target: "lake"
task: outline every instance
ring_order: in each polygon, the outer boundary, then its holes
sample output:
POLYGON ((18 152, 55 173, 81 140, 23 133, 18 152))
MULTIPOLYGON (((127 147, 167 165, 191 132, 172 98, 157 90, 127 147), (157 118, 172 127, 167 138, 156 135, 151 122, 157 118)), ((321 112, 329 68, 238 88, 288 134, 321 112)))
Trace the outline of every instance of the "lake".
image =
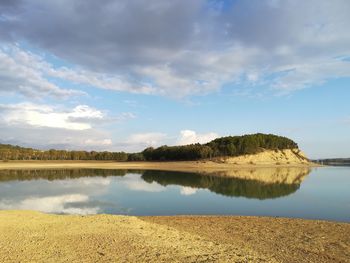
POLYGON ((67 214, 95 214, 160 215, 244 215, 290 217, 332 220, 350 222, 350 167, 320 167, 311 169, 303 169, 298 172, 280 169, 233 171, 230 177, 210 176, 193 173, 152 171, 77 169, 69 170, 65 169, 47 170, 0 170, 0 209, 35 210, 48 213, 67 214))

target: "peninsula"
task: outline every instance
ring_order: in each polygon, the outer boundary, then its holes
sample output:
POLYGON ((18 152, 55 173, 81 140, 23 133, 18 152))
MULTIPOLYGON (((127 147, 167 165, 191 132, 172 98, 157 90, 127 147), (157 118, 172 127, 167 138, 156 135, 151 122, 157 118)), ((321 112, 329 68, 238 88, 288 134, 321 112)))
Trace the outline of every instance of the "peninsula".
POLYGON ((53 149, 47 150, 42 150, 2 144, 0 147, 0 160, 4 160, 0 168, 46 168, 60 167, 79 168, 85 166, 88 168, 104 168, 151 169, 189 171, 199 172, 206 171, 212 171, 231 168, 235 166, 241 167, 262 166, 303 166, 314 165, 299 149, 297 143, 285 137, 268 134, 253 134, 249 135, 222 137, 205 144, 194 144, 179 146, 163 146, 156 148, 151 147, 147 148, 141 152, 135 153, 115 152, 77 151, 57 150, 53 149), (19 161, 46 161, 42 162, 17 162, 19 161))

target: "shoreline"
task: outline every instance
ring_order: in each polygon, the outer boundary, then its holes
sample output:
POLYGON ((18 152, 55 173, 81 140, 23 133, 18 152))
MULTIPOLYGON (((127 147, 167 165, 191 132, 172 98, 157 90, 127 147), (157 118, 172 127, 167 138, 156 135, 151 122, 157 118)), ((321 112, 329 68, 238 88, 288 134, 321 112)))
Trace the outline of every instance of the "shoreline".
POLYGON ((19 161, 0 161, 0 170, 7 169, 44 169, 63 168, 61 169, 69 168, 73 169, 77 168, 103 169, 124 169, 153 170, 197 172, 214 171, 237 169, 271 168, 303 168, 322 167, 323 165, 312 163, 308 163, 276 164, 269 163, 263 164, 243 164, 221 163, 210 161, 185 161, 163 162, 153 162, 151 161, 135 162, 99 161, 75 161, 69 160, 39 161, 29 160, 19 161))
POLYGON ((263 217, 229 216, 159 216, 143 217, 112 215, 91 215, 87 216, 69 215, 55 215, 29 211, 0 211, 0 262, 7 262, 97 262, 170 262, 302 262, 346 262, 350 253, 350 224, 315 220, 263 217))
POLYGON ((173 172, 196 173, 205 176, 213 176, 231 178, 236 178, 248 180, 255 180, 266 183, 274 183, 299 184, 311 171, 312 167, 320 167, 310 163, 310 164, 273 165, 269 164, 265 165, 238 165, 223 163, 216 163, 207 161, 197 162, 190 161, 186 162, 115 162, 93 161, 16 161, 12 162, 0 162, 0 171, 22 170, 38 170, 61 169, 104 169, 137 170, 139 171, 152 170, 173 172))

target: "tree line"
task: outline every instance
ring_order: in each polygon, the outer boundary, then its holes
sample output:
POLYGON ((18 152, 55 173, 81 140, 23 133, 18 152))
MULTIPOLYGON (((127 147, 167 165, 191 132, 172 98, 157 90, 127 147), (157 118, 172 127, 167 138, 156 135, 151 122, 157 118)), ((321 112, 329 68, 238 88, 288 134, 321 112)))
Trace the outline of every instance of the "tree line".
POLYGON ((237 156, 245 154, 252 154, 257 153, 265 149, 276 150, 299 148, 295 142, 288 138, 271 134, 254 134, 239 136, 231 136, 218 138, 206 144, 194 144, 179 146, 163 146, 156 148, 150 147, 138 153, 114 152, 105 151, 101 152, 93 151, 77 151, 57 150, 53 149, 45 151, 35 149, 9 145, 0 144, 0 159, 3 160, 94 160, 117 161, 172 161, 209 159, 218 157, 233 156, 237 156))
POLYGON ((105 151, 101 152, 93 151, 76 151, 58 150, 52 149, 45 151, 29 148, 25 148, 17 146, 8 145, 0 144, 0 159, 3 160, 97 160, 120 161, 128 161, 128 154, 124 152, 113 152, 105 151))

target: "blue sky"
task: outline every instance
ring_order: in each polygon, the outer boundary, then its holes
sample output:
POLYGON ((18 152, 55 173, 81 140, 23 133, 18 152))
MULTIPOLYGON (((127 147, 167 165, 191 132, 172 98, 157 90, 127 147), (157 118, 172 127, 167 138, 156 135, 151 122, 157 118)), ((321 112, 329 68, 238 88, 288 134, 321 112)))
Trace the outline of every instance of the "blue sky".
POLYGON ((283 135, 294 139, 310 158, 350 157, 350 89, 350 32, 350 4, 347 0, 321 1, 237 0, 233 1, 177 0, 172 1, 110 0, 97 1, 67 0, 16 0, 0 2, 0 125, 0 142, 42 148, 139 151, 148 146, 173 145, 208 141, 220 136, 262 132, 283 135))

